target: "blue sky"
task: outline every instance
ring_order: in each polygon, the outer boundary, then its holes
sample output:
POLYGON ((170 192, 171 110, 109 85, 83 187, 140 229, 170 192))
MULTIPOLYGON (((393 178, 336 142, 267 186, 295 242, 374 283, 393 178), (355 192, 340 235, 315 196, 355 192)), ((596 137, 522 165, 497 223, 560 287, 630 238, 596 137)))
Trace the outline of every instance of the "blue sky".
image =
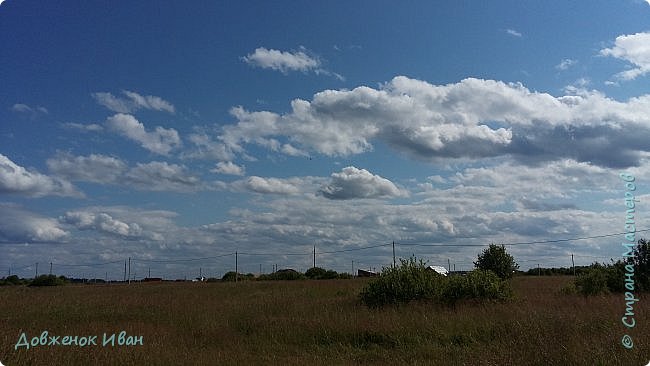
MULTIPOLYGON (((342 271, 387 265, 393 261, 390 242, 440 244, 449 246, 396 246, 400 258, 415 254, 434 264, 454 263, 467 270, 482 247, 465 245, 530 242, 623 232, 624 187, 617 174, 625 169, 638 177, 638 229, 650 228, 644 214, 645 182, 650 180, 650 90, 650 5, 646 1, 468 2, 268 2, 109 2, 69 1, 60 3, 7 0, 0 7, 0 269, 28 277, 34 273, 36 261, 60 274, 121 278, 125 259, 132 256, 135 268, 170 278, 203 274, 219 276, 234 266, 233 252, 238 251, 242 272, 268 271, 275 265, 305 270, 311 266, 311 250, 316 244, 318 265, 342 271)), ((610 238, 511 246, 510 250, 524 269, 538 265, 568 266, 573 252, 579 265, 620 256, 619 238, 610 238)))

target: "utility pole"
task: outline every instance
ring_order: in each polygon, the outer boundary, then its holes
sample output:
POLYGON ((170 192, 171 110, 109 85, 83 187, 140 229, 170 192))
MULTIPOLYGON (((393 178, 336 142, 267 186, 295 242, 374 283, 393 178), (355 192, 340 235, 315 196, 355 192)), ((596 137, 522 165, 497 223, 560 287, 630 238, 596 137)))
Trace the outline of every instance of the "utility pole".
POLYGON ((314 244, 313 251, 313 268, 317 267, 316 266, 316 247, 314 244))
POLYGON ((396 242, 392 241, 392 245, 393 259, 393 268, 397 267, 396 266, 395 248, 395 243, 396 242))
POLYGON ((262 272, 262 264, 258 265, 260 266, 259 273, 261 276, 262 272))
POLYGON ((124 282, 126 282, 127 278, 127 262, 125 259, 124 266, 124 282))
POLYGON ((128 284, 130 284, 131 280, 131 257, 129 257, 128 260, 128 284))
POLYGON ((151 278, 151 271, 149 266, 148 271, 148 278, 151 278))
POLYGON ((571 256, 572 262, 573 275, 575 278, 575 266, 574 259, 574 255, 572 252, 571 256))
POLYGON ((49 273, 51 276, 52 272, 52 262, 50 262, 50 269, 49 273))
POLYGON ((352 260, 352 272, 351 273, 353 277, 354 275, 354 260, 352 260))
POLYGON ((200 267, 200 276, 198 277, 202 278, 202 267, 200 267))
POLYGON ((35 274, 35 278, 38 277, 38 262, 36 262, 35 274))
POLYGON ((451 267, 450 260, 448 257, 448 272, 451 272, 451 267))
POLYGON ((538 276, 541 276, 541 273, 540 264, 538 264, 538 276))
POLYGON ((453 269, 454 267, 454 272, 456 272, 456 269, 455 264, 454 262, 453 269))
POLYGON ((238 278, 238 253, 236 250, 235 255, 236 259, 235 276, 235 282, 237 282, 238 278))

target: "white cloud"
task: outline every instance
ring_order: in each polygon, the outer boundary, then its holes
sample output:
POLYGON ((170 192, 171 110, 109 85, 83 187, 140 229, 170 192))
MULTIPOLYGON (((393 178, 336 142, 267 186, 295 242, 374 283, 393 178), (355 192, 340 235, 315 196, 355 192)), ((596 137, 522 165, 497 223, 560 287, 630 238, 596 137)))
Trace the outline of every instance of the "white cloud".
POLYGON ((523 35, 519 32, 513 29, 506 29, 506 33, 515 37, 521 38, 523 35))
POLYGON ((142 147, 152 152, 163 155, 167 155, 174 149, 181 146, 181 141, 177 131, 174 129, 167 129, 157 126, 153 132, 146 131, 145 126, 131 115, 120 113, 107 118, 106 124, 112 130, 130 139, 140 143, 142 147))
POLYGON ((196 176, 190 173, 185 166, 157 161, 146 163, 138 163, 130 168, 127 163, 117 158, 96 154, 92 154, 88 156, 74 156, 68 153, 59 153, 54 157, 47 160, 48 169, 58 176, 71 181, 81 181, 124 186, 138 190, 148 191, 192 192, 207 189, 202 181, 196 176))
POLYGON ((142 234, 142 230, 137 223, 128 224, 119 220, 117 220, 108 214, 104 213, 96 213, 80 211, 73 211, 71 212, 67 212, 61 219, 62 222, 75 226, 78 229, 83 230, 94 229, 105 233, 129 237, 135 237, 142 234))
POLYGON ((220 160, 225 161, 232 160, 234 157, 232 150, 224 143, 220 141, 216 141, 205 131, 198 131, 187 136, 187 140, 195 147, 191 150, 185 151, 181 154, 181 158, 192 159, 197 159, 220 160))
POLYGON ((150 240, 154 242, 158 242, 163 240, 172 233, 178 229, 171 220, 177 214, 167 211, 143 210, 131 207, 113 206, 115 207, 89 207, 66 212, 63 216, 59 217, 59 222, 83 231, 92 231, 98 233, 130 240, 137 239, 150 240))
POLYGON ((232 186, 236 189, 249 191, 257 193, 268 194, 293 195, 301 193, 300 184, 303 182, 297 178, 292 179, 268 178, 256 176, 252 176, 244 180, 237 181, 232 183, 232 186))
POLYGON ((190 174, 185 167, 180 165, 154 161, 146 164, 139 163, 128 171, 124 176, 125 183, 141 190, 162 191, 191 192, 203 189, 202 181, 197 177, 190 174))
POLYGON ((246 144, 256 144, 277 152, 283 138, 302 151, 313 151, 330 156, 345 156, 373 150, 372 140, 379 140, 397 150, 418 158, 433 161, 452 159, 473 159, 500 156, 509 156, 532 163, 568 158, 595 163, 602 166, 621 167, 637 165, 643 153, 650 151, 650 147, 643 141, 650 139, 650 95, 645 95, 622 102, 608 98, 596 91, 586 91, 582 85, 568 91, 572 94, 557 97, 544 93, 530 91, 521 84, 469 78, 449 85, 434 85, 419 80, 398 76, 378 90, 363 86, 350 90, 327 90, 315 94, 311 101, 296 99, 291 102, 291 111, 282 115, 268 111, 251 112, 237 106, 230 111, 237 123, 224 126, 218 138, 230 152, 243 154, 246 144))
POLYGON ((170 113, 175 113, 175 107, 170 103, 159 97, 148 95, 144 96, 134 92, 125 90, 121 92, 127 97, 125 98, 117 97, 107 92, 101 92, 93 93, 92 96, 99 104, 114 112, 121 113, 132 113, 141 109, 145 109, 159 111, 164 111, 170 113))
POLYGON ((578 62, 577 60, 569 59, 562 59, 560 63, 554 67, 556 68, 556 69, 564 71, 577 64, 578 62))
POLYGON ((0 154, 0 193, 7 193, 24 195, 32 197, 53 196, 82 197, 83 195, 69 182, 65 180, 51 177, 42 174, 35 171, 30 171, 12 161, 4 155, 0 154))
POLYGON ((70 234, 61 227, 55 219, 48 218, 24 209, 15 205, 0 203, 0 242, 16 242, 20 243, 39 242, 58 242, 65 239, 70 234))
POLYGON ((243 60, 250 65, 263 68, 268 68, 279 71, 285 74, 289 71, 300 71, 305 72, 319 68, 321 64, 320 60, 307 55, 303 50, 294 52, 289 52, 261 47, 256 49, 253 53, 243 57, 243 60))
POLYGON ((103 127, 101 125, 97 124, 89 124, 69 123, 64 123, 61 125, 65 128, 78 130, 84 132, 98 132, 103 131, 103 127))
POLYGON ((211 170, 211 172, 222 174, 234 175, 239 176, 243 176, 245 173, 245 169, 243 166, 239 166, 229 161, 227 162, 219 162, 214 169, 211 170))
POLYGON ((600 55, 614 57, 628 62, 635 67, 616 74, 616 78, 620 80, 632 80, 640 76, 643 76, 650 71, 650 41, 650 32, 642 32, 634 34, 617 36, 613 47, 600 50, 600 55))
POLYGON ((341 172, 332 174, 330 183, 320 189, 319 193, 325 197, 331 199, 345 199, 390 198, 394 197, 405 196, 406 192, 401 190, 390 181, 378 175, 375 175, 364 169, 361 169, 351 166, 342 169, 341 172))
POLYGON ((322 68, 322 61, 317 57, 309 55, 307 50, 302 46, 299 51, 293 51, 291 52, 259 47, 252 53, 242 57, 243 61, 252 66, 279 71, 286 75, 290 71, 299 71, 305 73, 312 71, 318 75, 323 75, 332 76, 342 81, 346 80, 343 76, 335 72, 322 68))
POLYGON ((73 156, 68 153, 59 153, 54 157, 47 160, 48 169, 53 173, 66 179, 72 181, 83 181, 107 184, 117 182, 127 169, 127 164, 117 158, 107 156, 98 154, 92 154, 88 156, 73 156))
POLYGON ((50 114, 46 108, 41 106, 34 107, 28 106, 30 105, 19 103, 15 103, 11 108, 12 111, 18 113, 29 116, 31 118, 36 118, 42 115, 50 114))

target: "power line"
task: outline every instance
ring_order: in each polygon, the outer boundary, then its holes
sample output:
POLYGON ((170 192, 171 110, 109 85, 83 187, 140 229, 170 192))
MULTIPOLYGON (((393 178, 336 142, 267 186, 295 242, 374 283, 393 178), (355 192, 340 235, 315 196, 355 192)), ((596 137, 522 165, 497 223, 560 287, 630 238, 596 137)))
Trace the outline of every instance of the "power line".
POLYGON ((213 259, 230 256, 235 255, 234 251, 233 253, 229 253, 221 255, 207 257, 195 258, 184 259, 166 260, 152 260, 148 259, 132 258, 132 261, 146 262, 155 263, 166 263, 187 262, 205 260, 209 259, 213 259))
MULTIPOLYGON (((505 243, 499 243, 499 245, 509 246, 524 245, 540 244, 584 240, 601 238, 629 234, 626 232, 621 233, 606 234, 586 237, 570 238, 549 240, 537 241, 525 242, 505 243)), ((433 243, 420 243, 416 242, 414 243, 398 243, 396 244, 407 246, 424 246, 467 247, 473 247, 486 246, 490 244, 455 244, 433 243)), ((644 229, 640 230, 636 230, 636 232, 645 232, 650 231, 650 229, 644 229)))
POLYGON ((389 246, 393 244, 389 243, 387 244, 383 244, 371 246, 347 249, 332 251, 317 252, 316 254, 329 254, 346 252, 362 250, 375 248, 389 246))

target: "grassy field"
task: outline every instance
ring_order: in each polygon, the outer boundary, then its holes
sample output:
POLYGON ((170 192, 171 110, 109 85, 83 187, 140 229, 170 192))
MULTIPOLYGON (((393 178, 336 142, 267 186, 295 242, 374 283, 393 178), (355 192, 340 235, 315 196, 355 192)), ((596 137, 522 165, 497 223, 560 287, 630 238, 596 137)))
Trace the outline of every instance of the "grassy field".
POLYGON ((625 305, 621 294, 590 298, 559 294, 557 290, 571 279, 567 277, 518 277, 512 281, 517 298, 510 303, 461 303, 454 308, 420 303, 371 311, 358 302, 358 294, 366 280, 220 283, 149 283, 125 285, 72 285, 48 288, 0 287, 0 361, 6 365, 245 365, 253 364, 324 365, 364 364, 372 365, 645 365, 650 359, 650 299, 646 294, 635 306, 636 327, 629 333, 635 340, 634 348, 626 351, 619 342, 626 330, 620 321, 625 305), (80 336, 97 335, 97 347, 39 346, 28 350, 24 347, 13 349, 23 331, 30 338, 39 335, 45 330, 56 336, 76 335, 80 336), (144 346, 101 346, 102 334, 118 333, 123 330, 133 336, 143 336, 144 346))

